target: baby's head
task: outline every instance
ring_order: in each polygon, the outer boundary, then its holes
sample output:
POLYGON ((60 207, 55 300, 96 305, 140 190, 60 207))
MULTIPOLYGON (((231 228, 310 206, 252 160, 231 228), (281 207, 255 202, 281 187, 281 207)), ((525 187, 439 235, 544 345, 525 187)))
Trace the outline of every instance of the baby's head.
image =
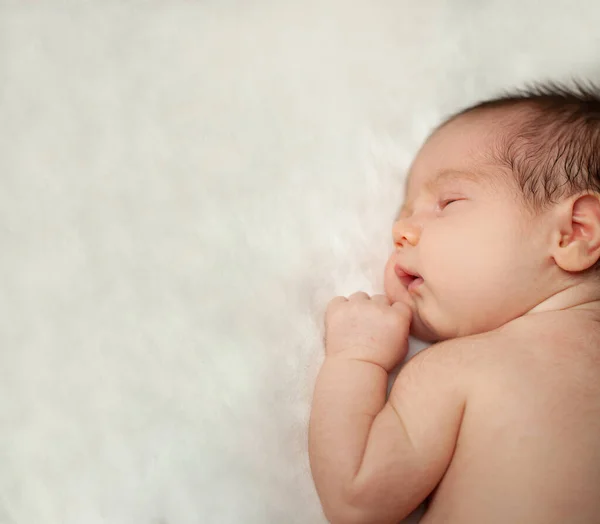
POLYGON ((600 255, 600 90, 593 87, 578 87, 572 90, 551 85, 521 92, 478 104, 453 116, 436 129, 420 150, 411 167, 406 185, 405 200, 393 227, 394 252, 386 265, 385 290, 392 300, 399 299, 411 277, 403 278, 399 267, 423 278, 408 288, 414 307, 413 335, 431 341, 464 336, 491 330, 548 304, 548 299, 570 290, 598 290, 596 298, 600 299, 599 263, 600 255))

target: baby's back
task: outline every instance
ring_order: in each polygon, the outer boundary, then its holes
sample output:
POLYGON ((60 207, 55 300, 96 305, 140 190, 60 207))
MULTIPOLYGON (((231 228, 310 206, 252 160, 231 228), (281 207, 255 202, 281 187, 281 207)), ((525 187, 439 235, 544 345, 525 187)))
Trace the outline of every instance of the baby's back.
POLYGON ((537 314, 519 319, 490 334, 478 337, 477 343, 465 344, 465 350, 456 357, 456 369, 447 372, 464 373, 468 391, 466 408, 452 462, 436 491, 422 523, 460 523, 589 524, 600 523, 600 324, 597 313, 580 310, 537 314))

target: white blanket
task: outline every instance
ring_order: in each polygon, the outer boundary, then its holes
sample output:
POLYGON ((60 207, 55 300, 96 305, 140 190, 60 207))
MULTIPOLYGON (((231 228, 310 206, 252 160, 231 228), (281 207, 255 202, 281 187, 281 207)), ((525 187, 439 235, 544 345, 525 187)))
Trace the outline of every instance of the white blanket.
POLYGON ((446 114, 505 88, 541 79, 593 78, 598 75, 600 6, 599 2, 352 0, 216 0, 56 2, 0 2, 0 524, 280 524, 318 524, 324 522, 307 463, 307 428, 313 384, 322 358, 322 315, 327 301, 336 294, 382 292, 382 268, 391 247, 390 224, 401 201, 406 168, 425 135, 446 114))

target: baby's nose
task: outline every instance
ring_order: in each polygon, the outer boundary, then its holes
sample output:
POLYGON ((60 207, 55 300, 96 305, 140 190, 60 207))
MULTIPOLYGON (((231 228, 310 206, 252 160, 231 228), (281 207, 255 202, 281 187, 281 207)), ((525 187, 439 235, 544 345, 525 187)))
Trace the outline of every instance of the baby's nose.
POLYGON ((413 246, 416 246, 419 240, 420 230, 417 226, 405 220, 401 219, 394 224, 392 232, 394 244, 396 248, 405 247, 409 244, 413 246))

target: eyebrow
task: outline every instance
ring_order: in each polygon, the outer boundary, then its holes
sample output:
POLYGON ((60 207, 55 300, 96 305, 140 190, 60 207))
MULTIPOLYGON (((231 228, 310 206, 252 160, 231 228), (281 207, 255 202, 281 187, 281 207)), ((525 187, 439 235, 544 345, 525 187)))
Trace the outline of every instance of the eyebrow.
MULTIPOLYGON (((471 172, 461 171, 450 169, 444 169, 439 172, 431 179, 425 183, 425 188, 428 192, 432 192, 436 187, 445 183, 451 182, 456 180, 460 180, 472 182, 480 184, 483 182, 482 177, 471 172)), ((412 206, 405 203, 400 209, 396 215, 396 220, 398 220, 403 213, 412 206)), ((408 185, 408 178, 405 184, 408 185)))

